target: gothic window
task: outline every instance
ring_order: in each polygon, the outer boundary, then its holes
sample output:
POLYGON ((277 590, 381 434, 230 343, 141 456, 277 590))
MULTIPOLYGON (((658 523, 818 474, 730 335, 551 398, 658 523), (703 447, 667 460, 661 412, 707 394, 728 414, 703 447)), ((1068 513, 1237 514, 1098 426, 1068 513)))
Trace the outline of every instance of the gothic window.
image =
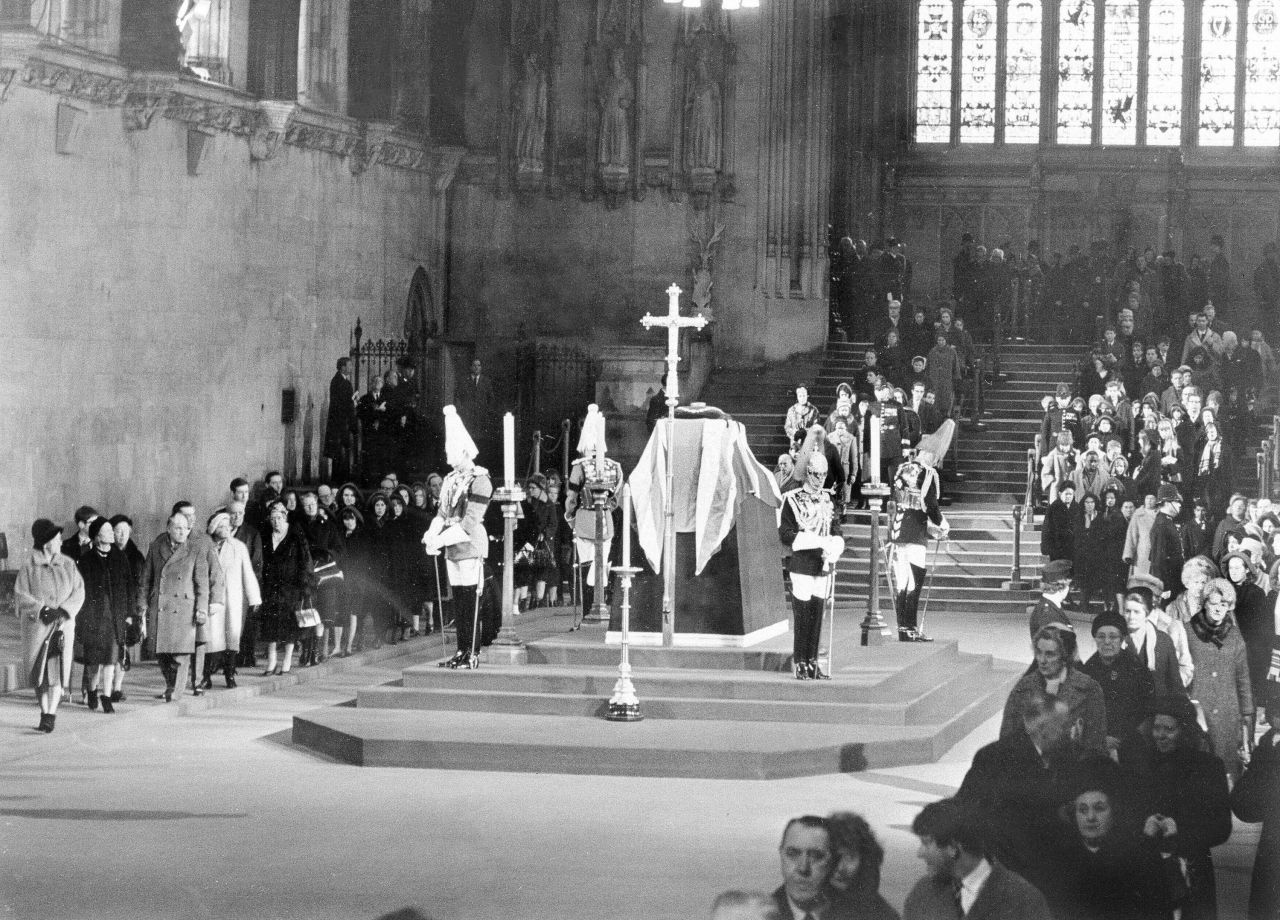
POLYGON ((1095 17, 1094 0, 1059 0, 1059 39, 1057 141, 1064 144, 1090 144, 1092 139, 1095 62, 1095 17))
POLYGON ((1132 145, 1137 141, 1139 33, 1139 13, 1138 0, 1106 0, 1104 15, 1102 123, 1101 138, 1103 144, 1132 145))
POLYGON ((1246 27, 1243 143, 1248 146, 1275 146, 1280 143, 1280 23, 1276 0, 1251 0, 1248 7, 1248 18, 1246 27))
POLYGON ((305 91, 307 104, 337 112, 343 111, 346 107, 345 90, 346 22, 335 0, 310 0, 307 7, 306 42, 307 66, 305 91))
POLYGON ((1236 0, 1204 0, 1201 31, 1200 105, 1198 143, 1202 146, 1233 146, 1236 115, 1236 78, 1238 9, 1236 0))
POLYGON ((231 20, 231 0, 187 0, 179 9, 179 21, 185 53, 184 64, 189 71, 203 79, 230 85, 232 79, 228 59, 228 50, 231 20))
POLYGON ((1008 35, 1006 41, 1005 135, 1006 143, 1037 143, 1039 139, 1041 95, 1041 44, 1042 14, 1040 0, 1016 0, 1009 8, 1008 35))
POLYGON ((916 108, 916 140, 925 143, 949 143, 951 139, 952 48, 953 6, 951 0, 921 0, 918 16, 918 58, 916 108))
POLYGON ((1181 143, 1184 24, 1183 0, 1152 0, 1149 17, 1148 85, 1146 104, 1145 144, 1157 146, 1175 146, 1181 143))
POLYGON ((963 7, 961 77, 960 142, 994 143, 995 138, 996 108, 997 13, 995 0, 965 0, 963 7))

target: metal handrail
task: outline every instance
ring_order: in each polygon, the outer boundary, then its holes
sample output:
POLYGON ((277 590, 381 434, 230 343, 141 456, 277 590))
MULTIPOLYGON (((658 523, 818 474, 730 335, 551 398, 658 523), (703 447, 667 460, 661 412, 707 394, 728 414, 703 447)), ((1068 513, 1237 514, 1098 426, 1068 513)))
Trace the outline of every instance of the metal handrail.
MULTIPOLYGON (((1023 506, 1023 513, 1027 519, 1031 518, 1033 511, 1033 492, 1036 479, 1037 455, 1037 448, 1029 448, 1027 452, 1027 478, 1023 506)), ((1040 439, 1037 435, 1037 447, 1040 439)))
POLYGON ((985 427, 981 419, 985 413, 984 374, 984 362, 982 356, 976 356, 974 362, 974 395, 971 410, 971 418, 970 423, 972 427, 977 428, 985 427))

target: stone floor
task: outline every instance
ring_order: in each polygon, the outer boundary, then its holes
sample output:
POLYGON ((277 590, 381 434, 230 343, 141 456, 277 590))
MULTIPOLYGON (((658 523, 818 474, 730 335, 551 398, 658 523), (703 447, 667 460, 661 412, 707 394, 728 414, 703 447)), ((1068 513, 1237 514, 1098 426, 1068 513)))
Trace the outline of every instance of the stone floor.
MULTIPOLYGON (((898 907, 922 869, 908 825, 920 806, 956 788, 975 749, 995 737, 997 722, 991 719, 936 763, 868 773, 765 782, 647 779, 360 768, 328 762, 290 744, 292 714, 350 699, 358 687, 396 679, 402 667, 439 654, 439 642, 421 639, 271 681, 246 675, 240 688, 168 705, 150 699, 159 681, 153 664, 132 671, 130 699, 112 716, 64 705, 52 737, 33 732, 38 712, 27 692, 0 696, 0 916, 36 920, 113 920, 117 918, 371 918, 409 905, 434 918, 693 918, 706 916, 711 898, 725 887, 774 888, 779 882, 776 845, 784 821, 794 814, 849 809, 865 813, 888 850, 882 890, 898 907)), ((962 639, 962 649, 1026 660, 1025 625, 975 614, 934 616, 929 628, 937 637, 962 639)), ((1224 920, 1242 916, 1257 828, 1239 824, 1232 840, 1217 851, 1224 920)), ((569 623, 567 613, 521 624, 528 634, 561 632, 569 623)))

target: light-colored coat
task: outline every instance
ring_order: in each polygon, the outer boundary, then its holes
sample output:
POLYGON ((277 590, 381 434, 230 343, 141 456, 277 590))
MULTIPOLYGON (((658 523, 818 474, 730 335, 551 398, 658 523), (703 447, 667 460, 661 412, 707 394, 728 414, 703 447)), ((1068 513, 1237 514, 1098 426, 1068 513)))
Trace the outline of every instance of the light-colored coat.
POLYGON ((143 576, 143 593, 147 599, 147 613, 152 629, 157 654, 193 654, 196 647, 197 618, 207 619, 210 599, 209 570, 201 547, 189 539, 175 548, 167 533, 162 533, 151 543, 143 576))
POLYGON ((254 573, 248 547, 241 541, 231 536, 219 546, 217 550, 225 585, 225 610, 221 611, 211 603, 207 651, 216 652, 240 648, 241 637, 244 620, 248 607, 261 605, 262 601, 259 583, 254 573))
POLYGON ((20 621, 25 670, 29 675, 36 667, 45 640, 60 624, 64 632, 65 653, 62 657, 62 684, 70 683, 75 624, 75 618, 84 602, 84 584, 75 562, 60 553, 51 557, 37 549, 19 571, 15 583, 15 611, 20 621), (72 617, 62 625, 56 621, 46 624, 40 622, 39 615, 43 607, 62 608, 72 617))

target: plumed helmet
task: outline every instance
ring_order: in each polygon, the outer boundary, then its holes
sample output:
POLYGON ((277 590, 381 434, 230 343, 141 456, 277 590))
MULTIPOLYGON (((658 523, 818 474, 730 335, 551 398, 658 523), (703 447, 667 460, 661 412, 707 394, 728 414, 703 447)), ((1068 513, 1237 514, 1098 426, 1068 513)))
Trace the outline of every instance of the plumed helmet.
POLYGON ((468 432, 454 405, 447 405, 443 407, 445 425, 445 436, 446 458, 450 466, 457 466, 464 456, 474 460, 478 455, 478 448, 468 432))

